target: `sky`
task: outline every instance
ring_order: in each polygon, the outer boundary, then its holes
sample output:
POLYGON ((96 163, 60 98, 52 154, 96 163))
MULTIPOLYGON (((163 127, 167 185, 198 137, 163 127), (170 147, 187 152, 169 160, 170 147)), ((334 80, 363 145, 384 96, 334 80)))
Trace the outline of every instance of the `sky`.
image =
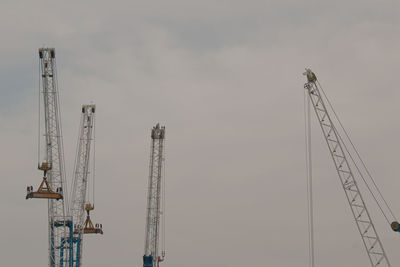
MULTIPOLYGON (((398 202, 400 149, 399 84, 400 5, 398 1, 342 1, 291 0, 271 1, 177 0, 155 1, 95 1, 1 0, 0 5, 0 134, 0 175, 2 182, 0 189, 0 254, 2 266, 47 266, 47 201, 25 199, 26 185, 39 186, 42 174, 37 170, 38 106, 39 88, 38 47, 55 47, 56 51, 67 181, 71 184, 81 104, 96 102, 96 167, 95 210, 90 217, 103 225, 104 236, 85 236, 83 264, 88 267, 141 266, 144 249, 145 215, 151 128, 158 122, 166 127, 166 259, 162 267, 179 267, 308 266, 307 198, 304 133, 304 68, 310 67, 316 74, 395 214, 400 215, 398 202)), ((368 259, 313 113, 312 129, 316 266, 369 266, 368 259)), ((393 232, 365 191, 366 201, 392 266, 400 266, 399 234, 393 232)))

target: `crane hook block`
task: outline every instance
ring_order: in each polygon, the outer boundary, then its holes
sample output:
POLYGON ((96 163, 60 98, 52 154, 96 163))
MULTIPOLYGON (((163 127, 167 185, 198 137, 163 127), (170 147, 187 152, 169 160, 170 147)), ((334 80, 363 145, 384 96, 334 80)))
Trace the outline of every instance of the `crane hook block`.
POLYGON ((87 212, 87 217, 85 222, 84 223, 83 233, 86 234, 103 234, 102 224, 97 224, 93 225, 92 221, 91 221, 89 213, 90 213, 90 211, 94 209, 94 205, 88 204, 85 205, 85 209, 87 212))
POLYGON ((39 171, 40 170, 47 171, 52 169, 52 167, 50 163, 46 162, 42 162, 41 165, 38 166, 39 171))
POLYGON ((63 199, 62 190, 62 188, 60 187, 56 189, 56 192, 53 191, 50 186, 48 182, 46 177, 44 177, 42 182, 39 187, 38 191, 33 191, 33 187, 32 186, 28 186, 27 188, 27 192, 26 199, 34 198, 43 199, 57 199, 55 200, 63 199))
POLYGON ((88 211, 94 210, 94 205, 93 205, 89 203, 88 202, 85 206, 85 210, 88 211))
POLYGON ((399 222, 395 221, 391 223, 391 227, 393 231, 398 232, 400 232, 400 226, 399 222))

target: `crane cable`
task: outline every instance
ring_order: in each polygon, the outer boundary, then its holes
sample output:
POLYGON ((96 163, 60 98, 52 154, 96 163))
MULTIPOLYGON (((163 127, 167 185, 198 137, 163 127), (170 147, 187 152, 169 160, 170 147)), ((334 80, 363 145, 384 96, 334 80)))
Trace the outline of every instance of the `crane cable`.
MULTIPOLYGON (((355 152, 365 171, 372 182, 374 187, 383 201, 386 207, 395 221, 397 221, 397 219, 389 205, 380 190, 368 169, 366 165, 362 159, 360 154, 351 140, 349 136, 337 114, 332 104, 327 95, 320 84, 318 80, 317 81, 318 85, 322 92, 330 107, 333 112, 336 119, 339 123, 340 126, 351 146, 355 152)), ((334 130, 337 134, 352 162, 356 168, 358 173, 362 179, 368 190, 371 194, 373 198, 378 206, 382 214, 390 226, 391 223, 387 215, 384 211, 376 196, 367 182, 361 171, 357 165, 349 150, 336 128, 332 125, 334 130)))
MULTIPOLYGON (((58 113, 58 122, 59 130, 58 137, 61 154, 61 159, 59 165, 61 176, 61 187, 63 191, 64 196, 62 200, 64 203, 65 209, 63 209, 63 215, 65 218, 66 213, 69 209, 68 192, 68 186, 66 178, 67 176, 65 165, 64 149, 63 136, 62 123, 61 110, 60 101, 61 95, 60 91, 58 87, 58 77, 56 59, 54 56, 52 64, 53 84, 54 89, 55 87, 55 99, 57 106, 56 112, 58 113)), ((53 161, 53 157, 52 160, 53 161)))
POLYGON ((166 160, 166 139, 164 139, 164 147, 163 159, 164 163, 162 166, 162 174, 163 180, 161 180, 162 184, 162 230, 162 258, 166 257, 165 256, 165 240, 166 230, 165 232, 166 224, 165 220, 166 214, 166 209, 165 211, 166 203, 166 195, 165 197, 166 189, 166 170, 165 172, 166 166, 165 168, 166 160))
POLYGON ((310 267, 314 267, 315 264, 314 231, 313 201, 312 178, 312 156, 311 147, 312 149, 311 142, 311 126, 310 97, 309 99, 305 90, 304 91, 304 120, 305 134, 306 168, 306 173, 307 195, 307 199, 308 221, 308 234, 309 256, 309 261, 310 267))
MULTIPOLYGON (((41 111, 41 78, 40 75, 38 81, 39 91, 38 98, 39 102, 38 107, 38 156, 38 166, 40 166, 40 165, 41 158, 40 160, 41 141, 40 143, 41 137, 40 125, 41 123, 41 115, 40 117, 41 111)), ((39 72, 40 74, 41 67, 41 63, 39 59, 39 64, 38 69, 39 67, 39 72)))
MULTIPOLYGON (((81 114, 80 122, 79 124, 77 138, 75 152, 75 157, 73 171, 73 178, 71 182, 71 186, 70 199, 71 203, 70 207, 74 205, 73 204, 75 198, 74 194, 76 193, 76 176, 78 163, 80 142, 81 137, 81 129, 83 125, 84 121, 83 117, 81 114)), ((69 216, 72 216, 72 210, 69 210, 69 216)), ((85 197, 85 202, 86 200, 86 195, 85 197)))
POLYGON ((95 121, 95 117, 94 113, 92 113, 93 119, 93 123, 92 128, 93 126, 93 162, 92 167, 93 165, 93 169, 92 173, 93 173, 92 179, 93 193, 92 191, 93 197, 93 207, 95 203, 95 172, 96 168, 95 167, 96 145, 96 132, 95 121))

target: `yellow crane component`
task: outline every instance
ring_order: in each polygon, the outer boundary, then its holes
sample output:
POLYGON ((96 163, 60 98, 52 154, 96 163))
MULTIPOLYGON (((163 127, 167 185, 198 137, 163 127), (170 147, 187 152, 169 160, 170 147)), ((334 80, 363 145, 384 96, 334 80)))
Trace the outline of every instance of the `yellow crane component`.
POLYGON ((84 226, 83 233, 86 234, 103 234, 102 225, 103 224, 93 224, 90 218, 90 211, 94 210, 94 205, 92 205, 89 203, 85 205, 85 209, 87 213, 87 217, 85 221, 84 226))
POLYGON ((47 171, 51 170, 51 166, 52 165, 47 162, 43 162, 38 168, 39 170, 43 170, 44 174, 43 179, 37 191, 33 191, 33 187, 32 186, 28 186, 27 188, 27 192, 26 199, 32 198, 45 199, 57 199, 55 200, 63 199, 62 190, 61 188, 57 188, 55 193, 51 188, 50 185, 47 180, 47 171))

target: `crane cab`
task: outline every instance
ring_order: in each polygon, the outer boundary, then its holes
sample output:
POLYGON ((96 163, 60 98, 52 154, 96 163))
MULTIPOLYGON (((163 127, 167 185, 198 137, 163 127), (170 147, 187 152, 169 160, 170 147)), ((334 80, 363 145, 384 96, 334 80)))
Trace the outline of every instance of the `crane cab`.
POLYGON ((61 187, 57 188, 55 193, 53 190, 52 190, 47 180, 47 171, 51 170, 51 166, 48 162, 43 162, 42 164, 38 166, 38 169, 44 171, 44 176, 42 181, 37 191, 33 191, 33 187, 32 186, 28 186, 27 188, 27 192, 26 199, 34 198, 43 199, 57 199, 55 200, 63 199, 62 191, 61 187))
POLYGON ((90 211, 94 210, 94 205, 93 205, 89 203, 88 202, 85 206, 85 210, 87 211, 88 215, 90 211))

